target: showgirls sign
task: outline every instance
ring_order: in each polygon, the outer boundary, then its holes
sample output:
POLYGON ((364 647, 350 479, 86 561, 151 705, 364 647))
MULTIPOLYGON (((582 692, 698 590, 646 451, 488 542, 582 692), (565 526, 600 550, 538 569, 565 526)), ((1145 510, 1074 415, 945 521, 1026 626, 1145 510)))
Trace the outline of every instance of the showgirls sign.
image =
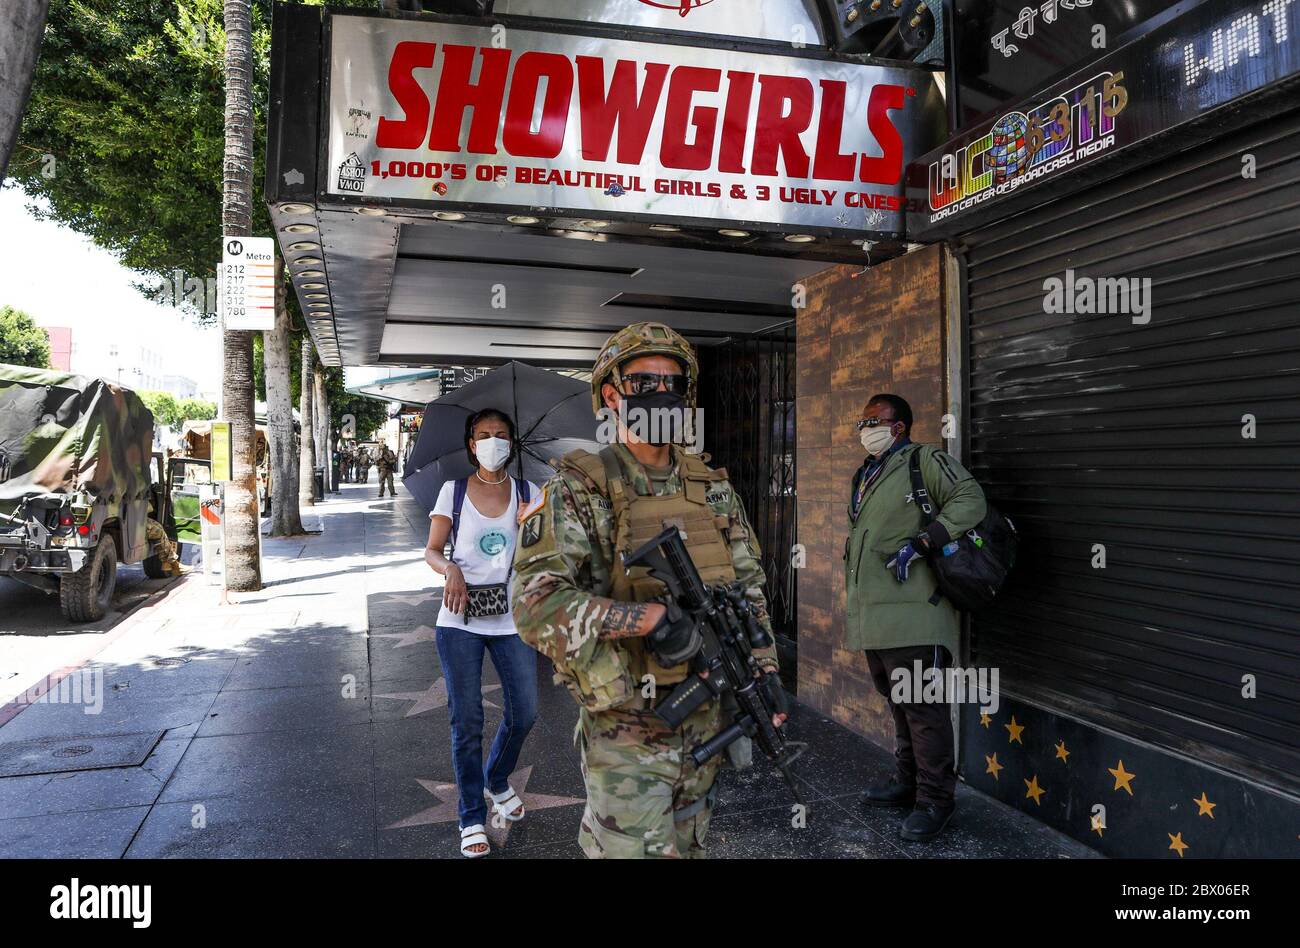
MULTIPOLYGON (((382 199, 447 208, 536 209, 611 219, 621 215, 826 228, 856 233, 896 234, 902 230, 904 168, 908 160, 941 140, 943 103, 930 73, 918 69, 554 33, 529 29, 334 15, 329 78, 329 193, 349 198, 382 199)), ((707 5, 672 3, 686 20, 707 5)))

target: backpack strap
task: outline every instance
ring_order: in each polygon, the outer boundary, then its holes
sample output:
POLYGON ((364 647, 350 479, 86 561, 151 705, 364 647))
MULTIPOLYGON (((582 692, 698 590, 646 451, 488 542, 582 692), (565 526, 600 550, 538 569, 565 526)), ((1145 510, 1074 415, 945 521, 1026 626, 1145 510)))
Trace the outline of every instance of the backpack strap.
MULTIPOLYGON (((923 527, 927 527, 935 520, 936 510, 925 484, 920 466, 923 447, 919 446, 911 454, 908 460, 912 491, 912 499, 921 511, 923 527)), ((942 598, 942 592, 937 587, 927 601, 932 605, 937 605, 942 598)))
POLYGON ((454 489, 452 518, 452 528, 450 537, 453 553, 460 524, 462 510, 467 493, 468 483, 468 478, 461 478, 454 481, 454 489))
POLYGON ((924 528, 929 526, 936 518, 936 510, 925 484, 920 466, 923 447, 918 446, 911 454, 909 458, 909 472, 912 488, 912 501, 916 503, 922 514, 924 528))

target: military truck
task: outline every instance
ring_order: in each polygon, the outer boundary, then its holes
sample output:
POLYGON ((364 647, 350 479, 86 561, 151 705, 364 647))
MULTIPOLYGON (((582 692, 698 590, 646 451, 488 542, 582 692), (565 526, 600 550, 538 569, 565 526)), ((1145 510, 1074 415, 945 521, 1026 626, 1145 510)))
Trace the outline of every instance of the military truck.
POLYGON ((0 364, 0 574, 57 595, 64 617, 73 623, 100 620, 111 606, 118 564, 142 563, 147 576, 164 577, 176 533, 162 457, 151 452, 155 419, 136 393, 98 378, 0 364))

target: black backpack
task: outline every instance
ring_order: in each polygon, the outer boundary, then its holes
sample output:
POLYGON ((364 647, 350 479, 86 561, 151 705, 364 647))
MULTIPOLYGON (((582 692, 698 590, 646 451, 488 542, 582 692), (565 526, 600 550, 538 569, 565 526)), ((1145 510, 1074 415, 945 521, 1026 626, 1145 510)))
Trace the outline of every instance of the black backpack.
MULTIPOLYGON (((968 611, 976 611, 986 607, 993 601, 1014 565, 1018 544, 1018 535, 1013 523, 988 503, 985 517, 975 528, 955 538, 956 550, 946 555, 938 550, 929 561, 937 578, 938 586, 933 602, 941 595, 949 599, 956 608, 968 611)), ((909 457, 909 470, 914 498, 922 514, 924 527, 928 527, 938 513, 926 489, 920 467, 921 448, 909 457)))

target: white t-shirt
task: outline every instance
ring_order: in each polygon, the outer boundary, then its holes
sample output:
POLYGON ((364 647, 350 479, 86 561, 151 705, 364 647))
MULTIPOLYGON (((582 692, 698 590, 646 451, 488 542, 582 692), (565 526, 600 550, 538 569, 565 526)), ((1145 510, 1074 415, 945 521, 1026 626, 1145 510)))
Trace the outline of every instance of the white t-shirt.
MULTIPOLYGON (((512 489, 510 502, 503 515, 493 518, 483 517, 467 493, 463 501, 458 534, 451 560, 460 567, 467 585, 481 585, 505 582, 513 560, 517 536, 518 490, 512 489)), ((511 613, 466 620, 463 615, 451 613, 444 604, 440 609, 436 624, 488 635, 514 635, 517 631, 511 613)), ((455 480, 444 483, 430 517, 442 516, 452 519, 454 504, 455 480)), ((538 497, 539 487, 529 482, 530 500, 538 497)))

